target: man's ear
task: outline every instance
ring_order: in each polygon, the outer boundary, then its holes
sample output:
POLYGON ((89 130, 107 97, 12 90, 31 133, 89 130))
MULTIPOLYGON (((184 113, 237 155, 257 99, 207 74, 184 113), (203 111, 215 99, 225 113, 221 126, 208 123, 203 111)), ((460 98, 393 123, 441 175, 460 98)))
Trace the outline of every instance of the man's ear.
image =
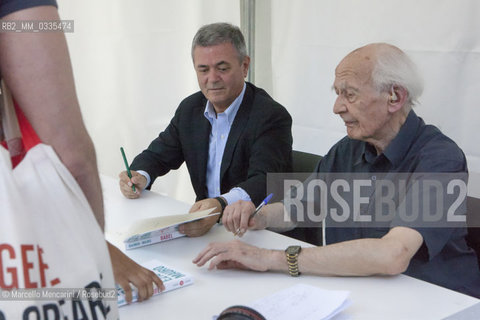
POLYGON ((243 75, 245 79, 246 77, 247 76, 250 63, 250 58, 249 56, 245 56, 245 57, 242 63, 243 75))
POLYGON ((402 87, 393 85, 395 86, 392 86, 390 91, 390 95, 388 98, 388 106, 389 112, 394 113, 401 109, 406 103, 408 98, 408 93, 406 89, 402 87))

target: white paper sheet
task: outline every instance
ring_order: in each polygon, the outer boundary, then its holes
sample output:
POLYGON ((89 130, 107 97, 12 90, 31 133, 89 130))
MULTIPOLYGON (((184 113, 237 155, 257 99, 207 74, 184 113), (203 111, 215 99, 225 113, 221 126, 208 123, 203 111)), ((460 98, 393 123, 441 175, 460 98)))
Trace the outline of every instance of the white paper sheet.
POLYGON ((349 291, 325 290, 314 286, 303 284, 296 285, 255 301, 248 306, 260 312, 266 319, 285 320, 297 319, 310 320, 330 319, 342 311, 352 303, 348 298, 350 293, 349 291))

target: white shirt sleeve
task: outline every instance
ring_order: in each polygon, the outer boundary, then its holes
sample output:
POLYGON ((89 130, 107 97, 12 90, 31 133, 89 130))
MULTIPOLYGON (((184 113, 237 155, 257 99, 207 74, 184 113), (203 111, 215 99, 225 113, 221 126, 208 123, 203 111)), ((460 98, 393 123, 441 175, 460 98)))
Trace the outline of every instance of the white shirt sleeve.
POLYGON ((146 178, 147 182, 147 183, 144 189, 150 185, 151 181, 151 179, 149 175, 146 171, 140 170, 136 170, 136 172, 142 175, 146 178))

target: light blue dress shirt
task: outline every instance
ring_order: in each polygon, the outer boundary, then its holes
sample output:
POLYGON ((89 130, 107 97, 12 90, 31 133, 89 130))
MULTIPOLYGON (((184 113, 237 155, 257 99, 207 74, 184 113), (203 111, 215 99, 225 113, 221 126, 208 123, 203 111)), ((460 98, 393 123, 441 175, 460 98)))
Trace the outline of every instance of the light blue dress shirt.
MULTIPOLYGON (((252 200, 246 191, 239 187, 235 187, 224 194, 220 194, 220 175, 221 165, 226 144, 231 127, 243 99, 246 88, 245 83, 240 94, 224 112, 217 115, 210 101, 207 101, 204 114, 206 118, 210 123, 212 128, 209 138, 209 149, 206 176, 208 195, 209 199, 219 196, 223 196, 229 205, 239 200, 250 201, 252 200)), ((147 180, 146 186, 150 185, 151 179, 148 173, 142 170, 136 171, 143 175, 147 180)))
POLYGON ((235 187, 224 194, 220 194, 220 175, 221 165, 226 144, 231 127, 243 99, 246 88, 246 83, 244 85, 241 93, 223 113, 217 114, 214 109, 212 104, 208 100, 206 105, 204 115, 210 123, 212 128, 209 138, 209 149, 206 176, 208 196, 210 199, 219 196, 223 196, 229 205, 239 200, 251 201, 250 196, 241 187, 235 187))

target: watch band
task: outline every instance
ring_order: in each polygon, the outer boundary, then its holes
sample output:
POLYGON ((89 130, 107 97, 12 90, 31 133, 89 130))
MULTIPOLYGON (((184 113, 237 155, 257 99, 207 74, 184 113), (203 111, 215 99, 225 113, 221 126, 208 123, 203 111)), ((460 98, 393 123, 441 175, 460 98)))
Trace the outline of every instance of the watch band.
POLYGON ((219 217, 217 221, 217 223, 220 223, 223 215, 223 212, 226 206, 227 206, 227 202, 226 201, 223 197, 219 196, 214 198, 218 201, 220 201, 219 202, 221 206, 221 211, 219 217))
POLYGON ((299 269, 298 266, 298 257, 301 250, 301 246, 290 246, 285 250, 288 267, 289 274, 294 277, 296 277, 300 275, 299 269))

